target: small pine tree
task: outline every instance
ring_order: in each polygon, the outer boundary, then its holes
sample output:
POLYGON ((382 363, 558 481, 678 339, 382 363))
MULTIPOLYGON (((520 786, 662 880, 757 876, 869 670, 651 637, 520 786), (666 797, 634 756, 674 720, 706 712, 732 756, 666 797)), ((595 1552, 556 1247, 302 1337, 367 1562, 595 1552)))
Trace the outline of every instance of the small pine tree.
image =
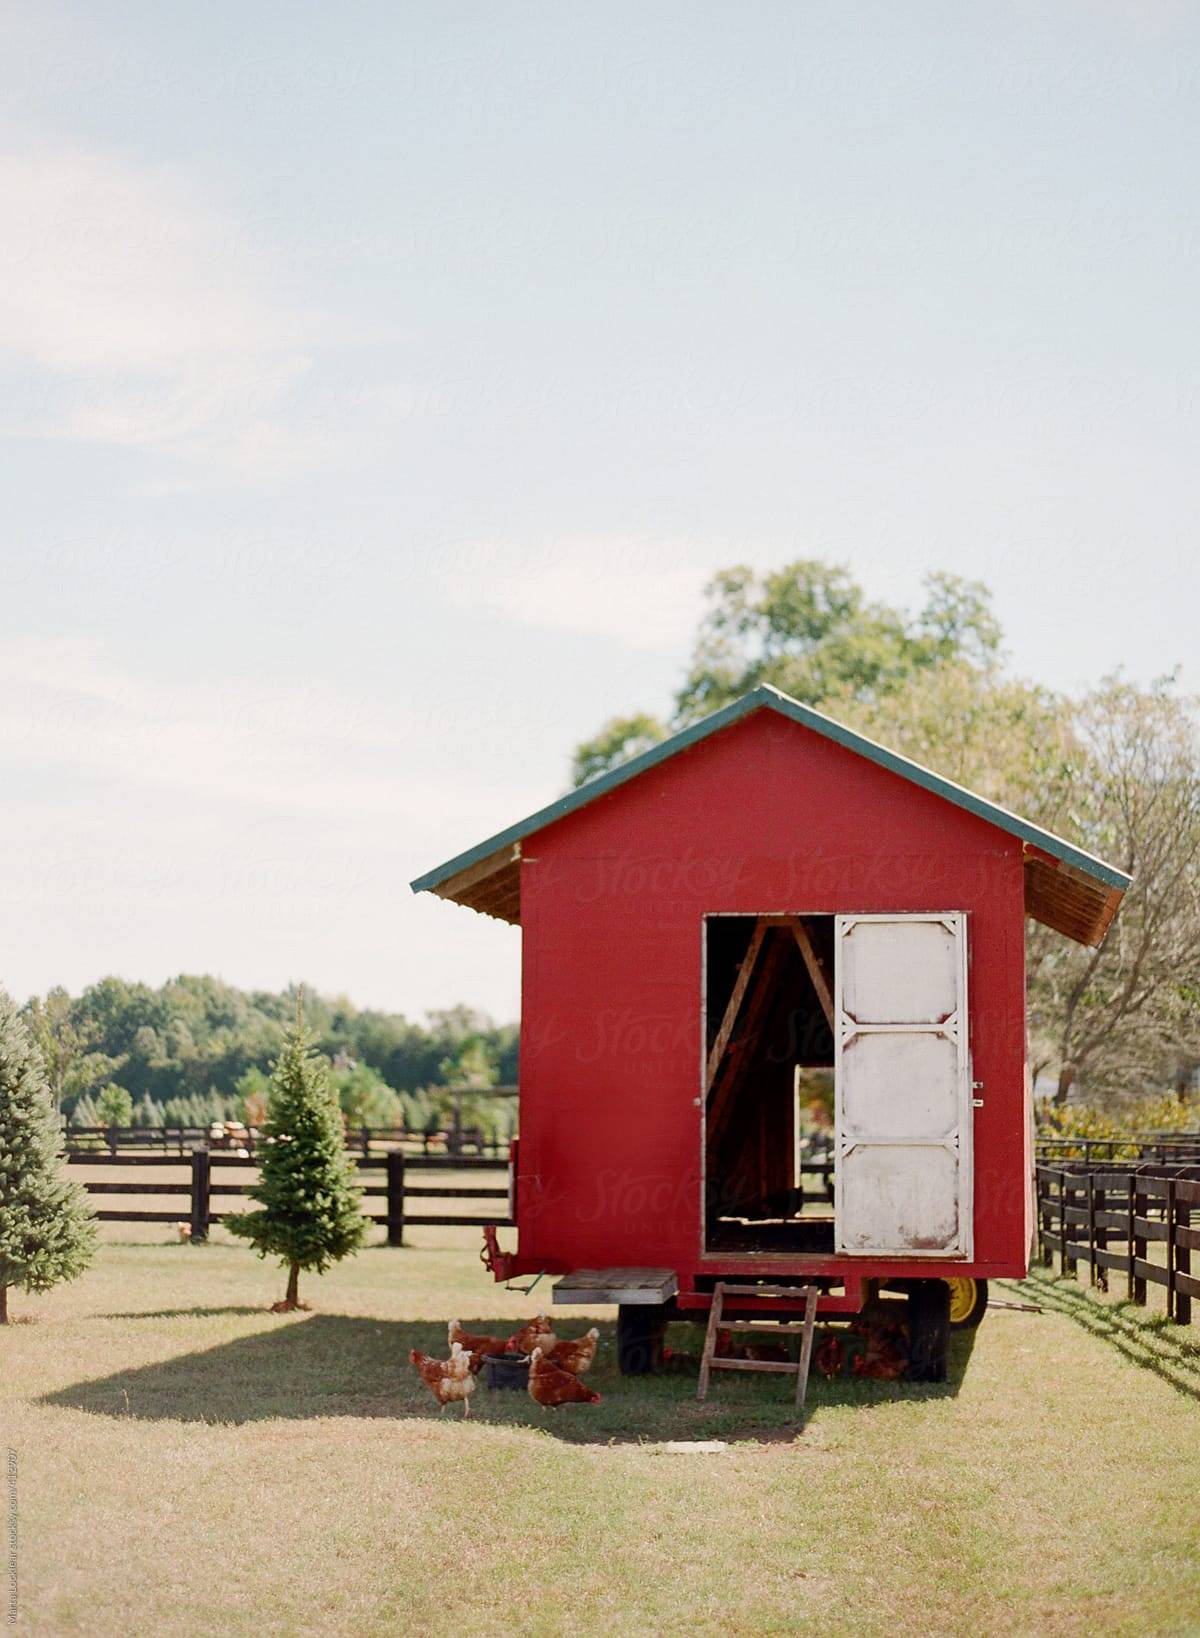
POLYGON ((362 1245, 366 1229, 352 1167, 345 1150, 342 1116, 324 1060, 320 1059, 299 1014, 273 1069, 263 1144, 260 1150, 260 1182, 246 1191, 261 1209, 227 1217, 226 1226, 232 1233, 248 1239, 261 1256, 279 1256, 288 1269, 287 1292, 280 1309, 298 1307, 298 1279, 301 1269, 320 1274, 362 1245))
POLYGON ((60 1123, 40 1055, 11 999, 0 990, 0 1325, 8 1321, 7 1297, 9 1286, 40 1292, 81 1273, 92 1261, 96 1237, 95 1220, 85 1191, 67 1177, 59 1157, 61 1142, 60 1123))
POLYGON ((85 1093, 77 1099, 69 1115, 69 1125, 76 1127, 96 1127, 101 1123, 93 1101, 89 1095, 85 1093))
POLYGON ((157 1129, 162 1127, 163 1123, 161 1108, 151 1098, 149 1093, 144 1093, 134 1108, 133 1117, 133 1126, 142 1129, 157 1129))

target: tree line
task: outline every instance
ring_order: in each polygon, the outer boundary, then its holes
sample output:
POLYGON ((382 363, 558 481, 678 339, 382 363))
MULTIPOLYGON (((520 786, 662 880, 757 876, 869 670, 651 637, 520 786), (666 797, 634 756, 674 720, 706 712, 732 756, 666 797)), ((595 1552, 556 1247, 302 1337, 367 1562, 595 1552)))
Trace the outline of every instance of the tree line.
MULTIPOLYGON (((20 1011, 43 1060, 53 1102, 76 1125, 201 1125, 232 1118, 257 1122, 265 1107, 268 1076, 297 1013, 298 985, 278 992, 242 990, 210 976, 183 975, 157 988, 109 976, 73 997, 60 987, 30 999, 20 1011)), ((345 1118, 351 1125, 407 1126, 420 1130, 451 1122, 509 1127, 513 1111, 485 1096, 489 1086, 514 1084, 517 1076, 517 1031, 463 1005, 429 1013, 422 1024, 388 1011, 357 1008, 345 998, 324 997, 304 990, 304 1012, 315 1049, 324 1057, 345 1118)))

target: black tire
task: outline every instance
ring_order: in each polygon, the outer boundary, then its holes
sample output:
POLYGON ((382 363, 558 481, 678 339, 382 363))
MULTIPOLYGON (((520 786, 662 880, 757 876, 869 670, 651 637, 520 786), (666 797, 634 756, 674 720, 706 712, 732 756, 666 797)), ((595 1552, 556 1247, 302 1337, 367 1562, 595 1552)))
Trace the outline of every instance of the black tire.
POLYGON ((951 1311, 950 1324, 952 1330, 975 1329, 982 1321, 988 1305, 988 1281, 974 1279, 947 1282, 951 1289, 951 1311), (973 1292, 956 1290, 955 1287, 974 1287, 973 1292))
POLYGON ((617 1332, 617 1351, 619 1372, 625 1376, 651 1374, 661 1369, 663 1342, 666 1325, 666 1308, 661 1304, 623 1304, 618 1307, 617 1332))
POLYGON ((909 1352, 908 1379, 913 1382, 938 1383, 946 1381, 948 1368, 950 1289, 943 1279, 913 1281, 908 1294, 909 1352))

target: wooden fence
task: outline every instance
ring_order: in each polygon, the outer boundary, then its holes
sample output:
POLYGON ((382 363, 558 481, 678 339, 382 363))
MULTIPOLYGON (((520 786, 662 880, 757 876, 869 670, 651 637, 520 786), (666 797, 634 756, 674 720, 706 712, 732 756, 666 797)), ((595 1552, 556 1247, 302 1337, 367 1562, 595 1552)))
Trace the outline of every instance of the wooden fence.
POLYGON ((1036 1140, 1036 1158, 1051 1164, 1079 1158, 1089 1163, 1095 1161, 1125 1161, 1200 1164, 1200 1134, 1156 1134, 1132 1134, 1107 1138, 1091 1138, 1039 1135, 1036 1140))
POLYGON ((1144 1305, 1149 1283, 1165 1288, 1168 1318, 1184 1325, 1192 1320, 1192 1298, 1200 1298, 1200 1280, 1192 1272, 1192 1252, 1200 1252, 1200 1165, 1143 1163, 1132 1166, 1120 1162, 1071 1160, 1056 1164, 1039 1163, 1036 1168, 1037 1215, 1042 1262, 1050 1268, 1057 1252, 1062 1273, 1077 1275, 1080 1262, 1088 1266, 1090 1284, 1108 1290, 1110 1271, 1125 1275, 1127 1297, 1144 1305), (1162 1262, 1149 1257, 1149 1246, 1162 1247, 1162 1262))
MULTIPOLYGON (((365 1177, 362 1190, 366 1200, 368 1221, 386 1228, 388 1245, 403 1246, 405 1225, 482 1227, 488 1224, 510 1225, 508 1171, 488 1158, 412 1155, 394 1151, 377 1156, 359 1157, 353 1162, 365 1177), (416 1200, 497 1200, 501 1207, 487 1215, 407 1213, 408 1202, 416 1200), (498 1181, 491 1186, 422 1184, 409 1182, 410 1173, 489 1171, 498 1181), (383 1212, 369 1209, 376 1200, 383 1202, 383 1212)), ((186 1171, 186 1178, 175 1181, 118 1181, 84 1178, 84 1186, 90 1196, 172 1197, 180 1201, 173 1210, 103 1207, 96 1212, 100 1221, 177 1223, 188 1222, 192 1241, 206 1241, 210 1227, 228 1214, 212 1206, 215 1198, 241 1196, 254 1180, 227 1182, 220 1180, 237 1168, 258 1170, 254 1159, 197 1148, 184 1158, 154 1155, 117 1155, 71 1152, 65 1157, 71 1166, 110 1168, 166 1167, 186 1171)))
MULTIPOLYGON (((112 1155, 131 1150, 186 1156, 199 1147, 216 1150, 244 1148, 252 1155, 262 1136, 256 1128, 242 1128, 242 1136, 237 1135, 236 1124, 215 1122, 207 1126, 138 1127, 67 1126, 64 1139, 68 1151, 107 1152, 112 1155)), ((367 1158, 376 1150, 400 1147, 411 1153, 438 1155, 444 1153, 507 1158, 508 1141, 489 1137, 477 1129, 425 1131, 417 1131, 404 1127, 363 1127, 347 1128, 346 1145, 367 1158)))

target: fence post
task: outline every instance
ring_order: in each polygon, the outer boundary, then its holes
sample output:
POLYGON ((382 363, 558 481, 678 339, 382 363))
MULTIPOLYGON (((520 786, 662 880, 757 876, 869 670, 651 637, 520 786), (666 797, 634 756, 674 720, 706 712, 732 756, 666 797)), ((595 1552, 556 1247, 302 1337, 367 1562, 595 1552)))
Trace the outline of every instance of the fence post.
MULTIPOLYGON (((1094 1252, 1094 1264, 1095 1282, 1101 1291, 1107 1292, 1109 1288, 1108 1269, 1096 1261, 1094 1252)), ((1095 1246, 1102 1254, 1108 1250, 1108 1226, 1094 1226, 1094 1236, 1095 1246)), ((1108 1196, 1107 1183, 1095 1192, 1095 1203, 1101 1213, 1107 1213, 1108 1205, 1108 1196)))
MULTIPOLYGON (((1136 1269, 1132 1269, 1133 1274, 1132 1287, 1132 1296, 1135 1303, 1145 1306, 1147 1294, 1145 1277, 1136 1274, 1136 1269)), ((1135 1180, 1134 1199, 1134 1213, 1137 1218, 1145 1218, 1148 1210, 1148 1202, 1145 1190, 1137 1188, 1135 1180)), ((1137 1235, 1135 1222, 1133 1238, 1133 1259, 1145 1261, 1147 1257, 1147 1241, 1145 1237, 1137 1235)))
POLYGON ((207 1241, 210 1218, 210 1155, 207 1150, 197 1149, 192 1151, 191 1164, 191 1241, 195 1243, 207 1241))
POLYGON ((1174 1179, 1167 1181, 1165 1217, 1166 1223, 1166 1265, 1167 1283, 1166 1287, 1167 1319, 1177 1320, 1176 1259, 1176 1187, 1174 1179))
MULTIPOLYGON (((1192 1316, 1191 1295, 1177 1289, 1175 1299, 1175 1317, 1178 1324, 1190 1324, 1192 1316)), ((1179 1273, 1191 1275, 1191 1261, 1190 1248, 1185 1245, 1180 1245, 1177 1239, 1175 1247, 1175 1266, 1179 1273)), ((1189 1230, 1192 1223, 1191 1202, 1177 1202, 1175 1207, 1177 1225, 1189 1230)))
POLYGON ((362 1155, 364 1159, 369 1158, 371 1137, 371 1131, 369 1127, 365 1125, 360 1128, 360 1135, 362 1155))
MULTIPOLYGON (((1060 1271, 1063 1276, 1077 1276, 1076 1261, 1068 1256, 1067 1242, 1069 1229, 1067 1212, 1068 1208, 1067 1174, 1065 1170, 1060 1173, 1060 1271)), ((1075 1196, 1073 1188, 1069 1196, 1073 1204, 1075 1196)))
POLYGON ((389 1246, 402 1246, 405 1216, 404 1196, 405 1190, 405 1155, 399 1151, 389 1151, 386 1157, 387 1217, 387 1242, 389 1246))

